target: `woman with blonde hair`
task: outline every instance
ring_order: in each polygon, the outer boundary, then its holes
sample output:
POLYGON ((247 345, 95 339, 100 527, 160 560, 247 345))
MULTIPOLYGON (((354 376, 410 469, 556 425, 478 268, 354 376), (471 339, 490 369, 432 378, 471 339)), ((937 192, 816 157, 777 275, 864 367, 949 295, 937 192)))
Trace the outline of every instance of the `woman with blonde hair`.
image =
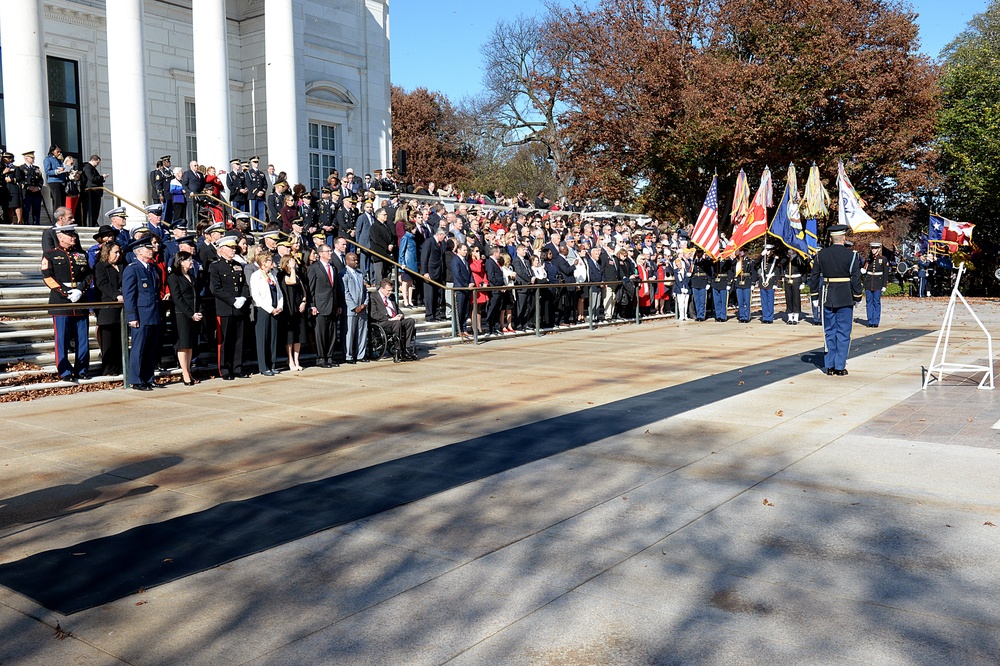
POLYGON ((277 319, 283 310, 283 297, 274 269, 273 256, 268 252, 259 252, 256 256, 256 264, 259 269, 251 276, 250 285, 251 296, 256 310, 256 321, 255 328, 258 368, 261 376, 274 376, 277 345, 277 319))

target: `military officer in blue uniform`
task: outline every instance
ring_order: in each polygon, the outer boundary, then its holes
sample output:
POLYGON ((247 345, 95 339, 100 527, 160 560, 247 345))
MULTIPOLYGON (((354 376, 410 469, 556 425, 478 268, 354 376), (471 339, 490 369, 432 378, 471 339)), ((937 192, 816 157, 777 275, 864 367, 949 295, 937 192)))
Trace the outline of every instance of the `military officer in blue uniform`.
MULTIPOLYGON (((164 241, 162 250, 163 260, 168 271, 170 272, 174 256, 180 251, 180 239, 188 237, 188 233, 186 222, 184 219, 174 221, 170 225, 171 236, 164 241)), ((197 262, 197 255, 195 259, 197 262)))
POLYGON ((248 303, 250 292, 245 276, 244 265, 234 260, 238 238, 233 235, 226 235, 216 242, 219 258, 208 267, 211 294, 214 298, 218 329, 218 371, 223 380, 232 380, 237 376, 248 377, 250 373, 243 370, 243 342, 245 325, 249 311, 248 303))
POLYGON ((814 263, 809 283, 813 300, 818 300, 822 309, 826 351, 824 372, 829 376, 847 376, 846 361, 850 348, 853 308, 861 299, 863 288, 861 277, 860 259, 856 252, 844 246, 848 225, 833 225, 829 230, 832 244, 819 252, 814 263))
POLYGON ((877 242, 871 242, 869 257, 863 264, 862 270, 867 312, 867 326, 874 328, 879 327, 881 312, 881 294, 887 283, 888 269, 888 263, 882 252, 881 244, 877 242))
POLYGON ((775 246, 771 244, 765 244, 762 251, 761 256, 756 264, 755 268, 761 303, 761 324, 772 324, 774 319, 774 293, 776 288, 782 281, 783 276, 781 263, 775 252, 775 246))
POLYGON ((131 345, 128 372, 132 389, 140 391, 149 391, 153 389, 153 377, 160 349, 161 312, 159 290, 160 270, 153 264, 154 252, 154 238, 149 234, 142 234, 142 237, 132 242, 127 249, 136 257, 122 272, 122 292, 125 318, 131 334, 131 345))
POLYGON ((751 311, 750 306, 752 287, 755 281, 755 271, 753 262, 748 258, 746 250, 742 249, 738 252, 732 285, 736 293, 738 309, 737 313, 739 322, 746 323, 750 322, 751 311))
POLYGON ((163 204, 157 204, 146 205, 145 210, 147 217, 147 222, 145 226, 149 228, 152 234, 156 236, 162 243, 168 236, 167 230, 162 222, 163 204))
POLYGON ((20 172, 19 179, 22 190, 22 199, 25 221, 36 226, 40 224, 40 218, 42 203, 42 188, 44 181, 41 170, 35 163, 35 151, 29 151, 22 154, 26 162, 19 167, 20 172))
POLYGON ((706 255, 702 249, 696 250, 691 278, 691 286, 695 308, 695 321, 705 321, 706 317, 707 295, 708 287, 711 282, 714 264, 711 258, 706 255))
POLYGON ((734 262, 730 259, 722 259, 717 262, 712 281, 712 295, 716 322, 726 322, 728 317, 727 311, 730 287, 731 282, 734 274, 734 262))
MULTIPOLYGON (((64 304, 86 302, 86 294, 93 281, 93 274, 86 253, 78 250, 78 241, 75 223, 55 228, 59 245, 45 252, 41 264, 41 272, 45 285, 50 289, 49 304, 64 304)), ((90 361, 89 346, 89 310, 84 308, 79 310, 58 309, 50 311, 54 322, 56 366, 62 380, 86 379, 90 361), (76 344, 75 363, 71 365, 68 358, 71 340, 76 344)))
POLYGON ((226 178, 226 188, 230 195, 230 202, 232 206, 240 211, 247 211, 249 207, 249 189, 246 183, 246 179, 242 171, 241 161, 236 157, 230 161, 231 169, 226 178))
MULTIPOLYGON (((256 219, 262 221, 266 220, 266 196, 268 185, 265 173, 259 170, 259 156, 253 156, 249 161, 249 171, 245 172, 244 180, 248 188, 249 206, 249 212, 256 219)), ((254 231, 260 231, 264 227, 259 223, 254 221, 254 231)))
POLYGON ((918 284, 918 298, 925 298, 930 296, 930 285, 929 276, 933 269, 934 261, 934 257, 933 253, 929 253, 926 257, 922 257, 917 261, 919 283, 918 284))
POLYGON ((123 251, 127 249, 132 239, 130 232, 124 228, 127 222, 127 212, 126 207, 122 206, 108 211, 105 215, 108 219, 110 225, 115 229, 116 233, 115 242, 122 247, 123 251))

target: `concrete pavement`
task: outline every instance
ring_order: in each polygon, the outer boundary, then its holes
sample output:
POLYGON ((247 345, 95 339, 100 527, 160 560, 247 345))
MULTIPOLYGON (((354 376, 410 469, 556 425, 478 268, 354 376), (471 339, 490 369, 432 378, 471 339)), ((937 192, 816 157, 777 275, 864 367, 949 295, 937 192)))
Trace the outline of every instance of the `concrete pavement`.
MULTIPOLYGON (((131 582, 133 560, 173 549, 151 585, 69 615, 51 611, 9 587, 0 587, 0 664, 359 664, 980 663, 1000 662, 1000 606, 993 591, 1000 526, 1000 440, 994 394, 953 380, 920 392, 921 367, 929 362, 944 301, 886 300, 881 329, 856 328, 849 377, 827 378, 817 368, 823 341, 818 326, 665 322, 448 348, 417 364, 380 363, 157 391, 89 393, 0 406, 0 565, 32 563, 61 548, 71 564, 60 570, 95 594, 131 582), (127 548, 122 567, 111 573, 88 565, 94 552, 127 548), (298 527, 311 533, 273 545, 266 537, 298 527), (163 538, 155 544, 127 539, 142 527, 163 538), (178 534, 164 526, 209 516, 178 534), (169 570, 193 562, 196 572, 175 579, 169 570)), ((959 322, 954 358, 982 359, 986 348, 968 322, 959 322)), ((976 310, 993 331, 1000 323, 998 304, 979 301, 976 310)), ((44 587, 63 584, 55 572, 44 587)))

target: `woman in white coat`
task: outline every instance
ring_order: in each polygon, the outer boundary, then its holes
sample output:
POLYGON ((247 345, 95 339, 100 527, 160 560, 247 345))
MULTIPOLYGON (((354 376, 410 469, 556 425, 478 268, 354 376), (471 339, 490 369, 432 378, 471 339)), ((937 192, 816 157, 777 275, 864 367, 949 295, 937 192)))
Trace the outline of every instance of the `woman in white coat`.
POLYGON ((274 268, 273 255, 268 252, 260 252, 255 259, 259 269, 250 277, 250 290, 256 313, 255 328, 258 366, 261 376, 271 376, 276 374, 275 365, 278 317, 282 313, 283 297, 274 268))

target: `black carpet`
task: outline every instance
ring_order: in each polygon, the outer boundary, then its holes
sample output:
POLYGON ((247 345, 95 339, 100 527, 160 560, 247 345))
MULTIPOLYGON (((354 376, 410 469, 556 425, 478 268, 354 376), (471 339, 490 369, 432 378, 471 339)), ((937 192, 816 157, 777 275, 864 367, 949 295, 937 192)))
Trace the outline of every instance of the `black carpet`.
MULTIPOLYGON (((669 417, 811 371, 823 365, 822 351, 772 360, 465 441, 246 500, 224 503, 200 512, 130 529, 124 532, 41 553, 0 566, 0 583, 58 613, 69 614, 119 599, 140 590, 172 581, 273 547, 541 459, 647 425, 669 417)), ((852 358, 926 335, 926 330, 885 330, 853 341, 852 358)))

